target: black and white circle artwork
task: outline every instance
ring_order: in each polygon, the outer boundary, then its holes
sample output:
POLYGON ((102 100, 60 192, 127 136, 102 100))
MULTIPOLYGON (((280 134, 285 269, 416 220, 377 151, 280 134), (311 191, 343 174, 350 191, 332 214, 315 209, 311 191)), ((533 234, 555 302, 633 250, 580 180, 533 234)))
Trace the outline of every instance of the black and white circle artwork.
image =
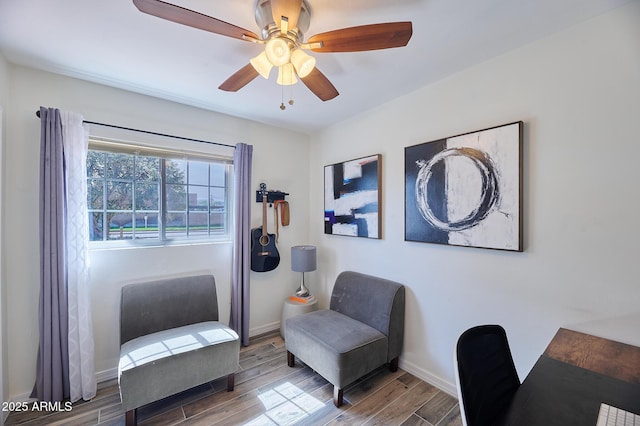
POLYGON ((522 122, 510 124, 413 146, 405 148, 405 240, 518 251, 522 251, 521 224, 521 166, 522 122))

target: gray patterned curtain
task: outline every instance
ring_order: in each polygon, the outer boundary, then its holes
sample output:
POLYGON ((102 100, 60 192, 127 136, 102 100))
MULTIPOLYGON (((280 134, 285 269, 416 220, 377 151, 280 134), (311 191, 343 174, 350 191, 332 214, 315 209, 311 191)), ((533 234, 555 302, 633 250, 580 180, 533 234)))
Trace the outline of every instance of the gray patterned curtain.
POLYGON ((236 145, 234 157, 234 186, 235 190, 234 205, 234 232, 232 278, 232 297, 230 323, 230 327, 238 333, 243 346, 249 346, 250 290, 250 269, 251 239, 250 235, 251 191, 252 145, 241 144, 236 145))
POLYGON ((37 358, 36 381, 31 397, 44 401, 61 401, 70 396, 68 337, 68 309, 66 281, 67 277, 65 246, 64 242, 66 209, 64 179, 64 159, 62 137, 62 123, 59 109, 40 108, 41 126, 40 169, 40 210, 39 214, 40 240, 40 286, 39 309, 39 346, 37 358))
POLYGON ((40 287, 39 310, 39 345, 36 372, 36 382, 31 396, 43 401, 61 401, 65 399, 75 402, 81 398, 88 400, 96 395, 96 383, 94 363, 94 349, 89 292, 87 191, 86 184, 86 159, 88 144, 88 133, 80 114, 54 109, 41 108, 40 201, 40 287))

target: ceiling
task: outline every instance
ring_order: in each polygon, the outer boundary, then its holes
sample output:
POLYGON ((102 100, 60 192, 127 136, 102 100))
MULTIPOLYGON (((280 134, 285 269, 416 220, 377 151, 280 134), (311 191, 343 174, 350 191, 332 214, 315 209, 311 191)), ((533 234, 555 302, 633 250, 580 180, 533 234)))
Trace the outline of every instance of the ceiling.
MULTIPOLYGON (((311 133, 494 57, 634 0, 348 0, 309 0, 312 12, 310 27, 304 37, 335 29, 374 23, 409 20, 413 22, 413 37, 405 48, 353 53, 312 53, 317 59, 317 67, 331 80, 341 95, 327 102, 320 101, 301 83, 283 89, 275 83, 276 72, 272 72, 269 81, 259 77, 236 93, 224 92, 216 88, 262 50, 261 46, 184 26, 141 13, 130 0, 0 0, 0 51, 12 63, 49 71, 307 133, 311 133), (282 99, 287 104, 291 91, 295 103, 284 110, 279 108, 282 99)), ((165 0, 259 33, 254 17, 254 0, 165 0)), ((101 117, 86 117, 99 122, 101 117)))

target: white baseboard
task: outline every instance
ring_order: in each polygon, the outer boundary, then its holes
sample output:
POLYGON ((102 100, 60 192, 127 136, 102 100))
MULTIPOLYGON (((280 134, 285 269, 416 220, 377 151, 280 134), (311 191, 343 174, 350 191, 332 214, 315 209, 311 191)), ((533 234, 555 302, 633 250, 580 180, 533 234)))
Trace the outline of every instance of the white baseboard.
POLYGON ((249 330, 249 336, 252 337, 257 336, 278 330, 280 329, 280 321, 278 321, 258 327, 249 330))
POLYGON ((98 384, 102 382, 114 379, 115 379, 119 376, 117 375, 118 369, 116 368, 106 370, 102 371, 96 373, 96 380, 98 384))
POLYGON ((457 391, 455 383, 451 383, 425 370, 410 362, 404 361, 401 356, 399 364, 399 367, 403 370, 440 389, 449 394, 457 398, 457 391))
POLYGON ((18 403, 31 402, 36 401, 36 399, 30 397, 31 392, 27 392, 27 393, 17 395, 9 399, 10 402, 18 403))
MULTIPOLYGON (((105 381, 117 378, 117 368, 114 368, 106 370, 100 372, 96 372, 96 380, 98 384, 105 381)), ((12 402, 19 402, 17 403, 26 402, 32 402, 37 400, 30 397, 30 392, 16 395, 9 400, 12 402)), ((4 424, 6 418, 2 420, 4 424)))

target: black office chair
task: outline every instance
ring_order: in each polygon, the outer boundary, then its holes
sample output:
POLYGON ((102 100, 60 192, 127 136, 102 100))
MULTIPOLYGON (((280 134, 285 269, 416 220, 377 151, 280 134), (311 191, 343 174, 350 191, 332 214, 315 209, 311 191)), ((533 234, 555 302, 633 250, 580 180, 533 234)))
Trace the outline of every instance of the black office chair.
POLYGON ((459 337, 454 354, 454 365, 456 372, 456 384, 462 421, 464 426, 482 426, 495 424, 507 408, 519 386, 520 382, 512 357, 505 330, 500 325, 482 325, 467 330, 459 337))

